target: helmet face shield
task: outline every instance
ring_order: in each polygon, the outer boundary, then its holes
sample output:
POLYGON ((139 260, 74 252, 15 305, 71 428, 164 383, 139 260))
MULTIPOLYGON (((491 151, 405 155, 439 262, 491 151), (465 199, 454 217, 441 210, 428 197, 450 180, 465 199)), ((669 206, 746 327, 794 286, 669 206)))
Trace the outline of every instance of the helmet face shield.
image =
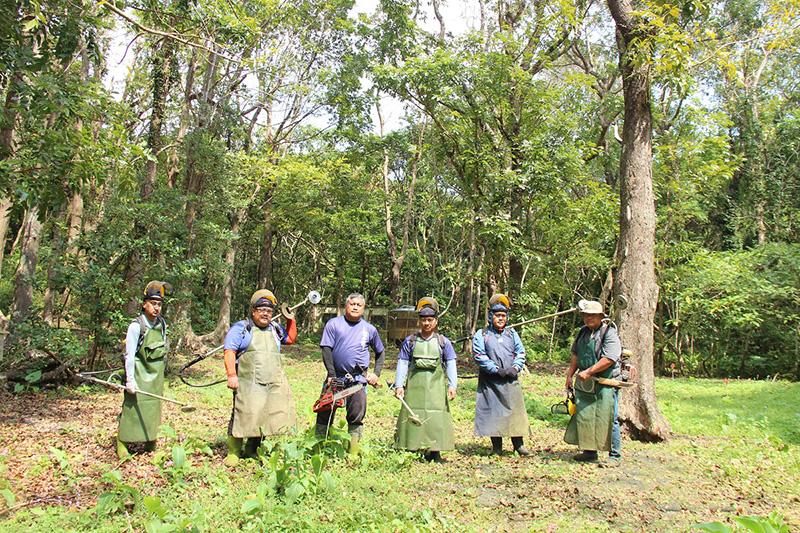
POLYGON ((148 300, 163 301, 167 293, 172 290, 172 285, 166 282, 158 281, 153 280, 148 283, 143 291, 143 300, 148 300))
POLYGON ((430 297, 424 297, 418 301, 416 306, 416 310, 420 316, 438 316, 439 310, 439 304, 434 298, 430 297))
POLYGON ((250 300, 251 306, 253 308, 261 307, 265 306, 275 308, 277 301, 274 295, 270 290, 262 289, 255 292, 252 296, 250 300))
POLYGON ((496 306, 502 306, 509 310, 511 309, 511 305, 509 297, 506 294, 499 293, 492 296, 489 301, 489 309, 493 308, 496 306))

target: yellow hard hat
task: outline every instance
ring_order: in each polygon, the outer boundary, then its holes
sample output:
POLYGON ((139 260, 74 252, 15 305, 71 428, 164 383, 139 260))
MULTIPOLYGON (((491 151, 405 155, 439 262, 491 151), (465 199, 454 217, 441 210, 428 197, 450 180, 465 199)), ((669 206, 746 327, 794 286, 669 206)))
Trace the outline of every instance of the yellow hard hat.
POLYGON ((151 300, 163 301, 164 298, 167 292, 171 291, 172 287, 169 283, 154 280, 149 282, 143 290, 143 299, 146 300, 150 299, 151 300))
POLYGON ((439 304, 434 298, 430 297, 422 297, 418 302, 416 306, 416 311, 419 312, 424 307, 429 307, 433 309, 438 315, 439 309, 439 304))
POLYGON ((491 308, 498 304, 502 305, 508 309, 512 308, 511 307, 511 303, 509 298, 506 294, 498 293, 492 296, 489 301, 489 308, 491 308))
POLYGON ((276 299, 274 295, 270 290, 262 289, 255 292, 252 296, 250 302, 252 307, 255 308, 260 306, 267 305, 270 307, 274 307, 276 304, 276 299), (264 302, 264 300, 265 300, 271 303, 264 302))

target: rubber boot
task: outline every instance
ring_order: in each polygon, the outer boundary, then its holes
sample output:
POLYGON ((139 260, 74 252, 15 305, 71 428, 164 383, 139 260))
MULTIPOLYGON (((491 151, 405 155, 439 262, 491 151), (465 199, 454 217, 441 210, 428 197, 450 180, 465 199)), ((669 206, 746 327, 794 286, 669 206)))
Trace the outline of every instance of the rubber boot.
POLYGON ((532 454, 523 444, 523 437, 512 437, 511 439, 515 451, 521 456, 528 456, 532 454))
POLYGON ((232 436, 228 436, 227 438, 228 450, 229 448, 228 454, 225 460, 225 465, 229 467, 234 467, 238 465, 240 457, 242 453, 243 438, 237 438, 232 436))
POLYGON ((362 434, 362 426, 354 426, 348 425, 348 432, 350 436, 349 455, 354 456, 358 456, 360 449, 360 441, 362 434))
POLYGON ((426 454, 426 459, 429 461, 434 462, 438 464, 444 464, 448 462, 447 460, 442 457, 439 451, 434 451, 426 454))
POLYGON ((146 441, 144 445, 144 451, 147 452, 151 452, 155 451, 156 447, 156 442, 157 441, 154 440, 150 441, 146 441))
POLYGON ((324 424, 316 424, 315 427, 315 434, 320 437, 327 437, 328 431, 328 426, 324 424))
POLYGON ((258 454, 257 451, 261 444, 262 438, 260 437, 249 437, 246 442, 244 452, 244 458, 257 458, 258 454))
POLYGON ((130 453, 125 443, 117 439, 117 453, 118 457, 120 460, 130 456, 130 453))
POLYGON ((573 459, 578 462, 598 463, 598 456, 597 451, 593 450, 584 450, 579 454, 574 456, 573 459))
POLYGON ((496 456, 502 456, 502 437, 491 437, 492 446, 492 450, 491 455, 496 456))

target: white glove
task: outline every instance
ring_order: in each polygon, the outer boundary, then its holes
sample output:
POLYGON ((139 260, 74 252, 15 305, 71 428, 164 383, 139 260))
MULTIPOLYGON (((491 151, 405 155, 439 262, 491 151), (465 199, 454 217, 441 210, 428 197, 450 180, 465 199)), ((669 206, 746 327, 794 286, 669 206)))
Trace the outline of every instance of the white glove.
POLYGON ((138 389, 135 380, 131 379, 126 382, 125 388, 126 390, 129 394, 135 395, 138 389))

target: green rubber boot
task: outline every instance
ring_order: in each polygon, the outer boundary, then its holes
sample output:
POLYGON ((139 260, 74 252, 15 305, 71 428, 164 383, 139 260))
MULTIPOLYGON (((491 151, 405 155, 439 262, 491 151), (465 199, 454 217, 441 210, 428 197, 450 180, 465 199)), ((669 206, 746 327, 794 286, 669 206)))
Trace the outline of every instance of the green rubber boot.
POLYGON ((151 452, 155 451, 156 447, 156 441, 154 440, 152 441, 146 441, 144 445, 144 451, 147 452, 151 452))
POLYGON ((120 460, 125 458, 129 456, 130 454, 125 443, 117 439, 117 453, 118 457, 120 460))
POLYGON ((238 438, 231 436, 227 436, 227 442, 229 450, 228 454, 225 460, 225 465, 228 467, 234 467, 238 465, 240 457, 242 453, 243 438, 238 438))
POLYGON ((358 456, 360 449, 360 436, 357 434, 351 434, 351 436, 348 453, 352 456, 358 456))
POLYGON ((349 455, 354 456, 358 456, 360 449, 360 441, 362 434, 363 426, 358 426, 348 425, 348 432, 350 436, 349 455))

